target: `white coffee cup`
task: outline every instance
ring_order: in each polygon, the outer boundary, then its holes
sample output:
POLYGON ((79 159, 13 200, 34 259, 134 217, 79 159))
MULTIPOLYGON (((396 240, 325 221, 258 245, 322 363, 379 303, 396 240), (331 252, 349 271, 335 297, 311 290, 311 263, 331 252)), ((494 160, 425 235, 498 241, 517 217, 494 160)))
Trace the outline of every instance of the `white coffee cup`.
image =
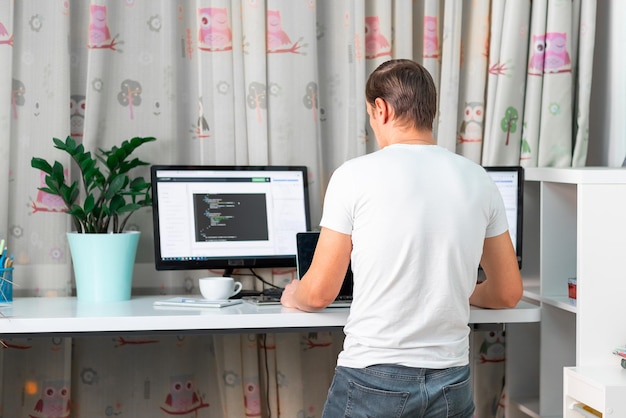
POLYGON ((242 284, 231 277, 215 276, 217 277, 205 277, 199 279, 199 283, 200 291, 203 297, 208 300, 225 300, 235 295, 240 292, 242 288, 242 284))

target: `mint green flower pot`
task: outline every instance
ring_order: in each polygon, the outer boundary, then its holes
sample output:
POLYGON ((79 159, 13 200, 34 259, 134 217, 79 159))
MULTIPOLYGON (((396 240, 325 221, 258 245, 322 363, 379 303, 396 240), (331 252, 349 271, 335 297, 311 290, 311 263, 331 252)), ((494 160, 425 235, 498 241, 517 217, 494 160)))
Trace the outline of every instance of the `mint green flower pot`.
POLYGON ((132 282, 136 253, 140 235, 140 231, 130 231, 117 234, 87 234, 71 233, 67 234, 72 260, 76 285, 77 300, 87 302, 111 302, 128 300, 131 298, 132 282))

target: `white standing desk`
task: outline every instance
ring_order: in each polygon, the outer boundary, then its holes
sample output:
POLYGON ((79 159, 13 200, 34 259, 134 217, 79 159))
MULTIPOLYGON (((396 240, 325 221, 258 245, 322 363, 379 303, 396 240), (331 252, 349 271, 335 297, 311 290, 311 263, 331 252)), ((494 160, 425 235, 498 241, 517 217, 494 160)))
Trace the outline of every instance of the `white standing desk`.
MULTIPOLYGON (((316 313, 307 313, 277 305, 257 306, 247 302, 224 308, 154 308, 154 301, 173 296, 133 296, 129 301, 98 304, 78 302, 75 297, 44 298, 29 297, 15 298, 12 304, 0 307, 0 336, 61 334, 66 335, 81 335, 86 333, 129 332, 138 332, 145 334, 164 332, 193 333, 251 332, 255 333, 335 328, 340 329, 346 324, 349 308, 328 308, 316 313)), ((536 322, 540 320, 540 306, 521 301, 516 308, 493 310, 471 307, 470 324, 498 323, 502 324, 536 322)))

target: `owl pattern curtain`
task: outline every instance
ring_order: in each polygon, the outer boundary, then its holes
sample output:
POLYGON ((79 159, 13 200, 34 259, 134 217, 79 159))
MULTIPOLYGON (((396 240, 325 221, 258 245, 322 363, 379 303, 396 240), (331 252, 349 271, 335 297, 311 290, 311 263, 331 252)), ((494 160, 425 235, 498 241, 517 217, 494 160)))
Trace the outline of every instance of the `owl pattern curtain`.
MULTIPOLYGON (((0 1, 0 114, 0 234, 15 255, 16 296, 50 297, 72 295, 71 262, 65 236, 71 226, 57 199, 38 190, 44 177, 29 166, 33 155, 70 162, 52 147, 52 137, 73 136, 89 149, 106 148, 134 136, 154 136, 159 139, 137 155, 153 164, 247 164, 306 165, 310 171, 312 224, 319 222, 325 186, 334 169, 347 159, 377 150, 367 122, 363 88, 370 71, 390 58, 412 58, 426 65, 436 81, 440 103, 434 129, 439 144, 484 165, 575 166, 585 165, 596 6, 593 0, 488 1, 434 0, 184 0, 0 1)), ((3 412, 12 416, 154 416, 179 415, 203 417, 279 416, 319 417, 342 340, 342 333, 315 332, 283 334, 7 338, 0 357, 3 412)), ((143 231, 135 267, 134 293, 197 293, 197 278, 207 272, 156 272, 153 267, 151 214, 148 209, 134 216, 132 228, 143 231)), ((502 414, 497 401, 502 394, 503 336, 476 333, 473 351, 477 373, 491 376, 477 394, 477 416, 502 414)), ((295 277, 293 268, 258 272, 279 286, 295 277)), ((253 277, 239 274, 247 286, 260 286, 253 277)))

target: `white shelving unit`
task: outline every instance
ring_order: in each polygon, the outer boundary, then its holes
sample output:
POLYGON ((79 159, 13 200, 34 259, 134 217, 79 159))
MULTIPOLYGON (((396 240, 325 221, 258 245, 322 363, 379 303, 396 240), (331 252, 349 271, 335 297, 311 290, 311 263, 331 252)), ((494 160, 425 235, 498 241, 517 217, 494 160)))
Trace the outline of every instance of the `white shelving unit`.
MULTIPOLYGON (((565 399, 573 395, 564 391, 564 368, 576 366, 577 378, 592 385, 616 385, 615 380, 603 381, 602 376, 594 371, 609 368, 621 372, 620 360, 611 354, 614 348, 626 344, 626 328, 622 319, 626 303, 626 169, 587 168, 529 168, 525 170, 524 238, 522 275, 525 283, 525 299, 541 305, 541 324, 513 324, 507 327, 507 384, 509 391, 509 409, 507 418, 531 417, 535 418, 564 417, 565 399), (568 300, 567 283, 569 277, 577 277, 577 301, 575 305, 568 300)), ((583 417, 579 412, 568 410, 566 417, 583 417)), ((626 403, 626 397, 622 396, 621 403, 626 403)))

